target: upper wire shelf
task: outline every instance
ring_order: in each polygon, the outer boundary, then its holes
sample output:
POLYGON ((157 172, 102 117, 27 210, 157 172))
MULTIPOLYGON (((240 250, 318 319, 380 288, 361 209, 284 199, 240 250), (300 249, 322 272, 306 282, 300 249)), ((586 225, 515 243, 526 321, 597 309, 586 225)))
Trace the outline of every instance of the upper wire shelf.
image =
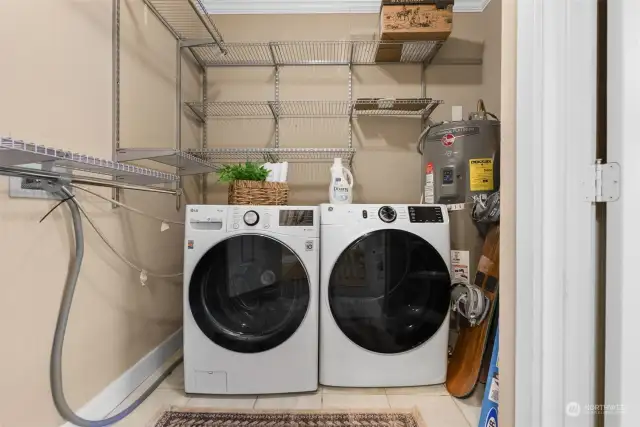
POLYGON ((11 167, 34 163, 43 164, 43 169, 47 166, 54 166, 115 177, 116 181, 140 185, 149 185, 175 182, 179 179, 176 175, 133 165, 121 163, 86 155, 12 139, 8 137, 0 137, 0 166, 11 167))
POLYGON ((345 160, 347 164, 351 165, 356 150, 352 148, 211 148, 207 149, 189 150, 189 152, 195 156, 217 165, 248 162, 281 162, 286 161, 292 163, 316 163, 333 162, 334 158, 340 157, 345 160))
POLYGON ((203 121, 208 118, 280 118, 331 117, 376 116, 387 116, 428 117, 442 101, 429 98, 396 99, 390 98, 370 98, 351 101, 225 101, 203 103, 199 102, 190 102, 186 103, 199 118, 203 121))
POLYGON ((151 160, 166 165, 176 167, 178 175, 183 176, 214 172, 214 165, 208 162, 183 151, 172 149, 148 148, 121 148, 116 151, 117 161, 125 162, 139 160, 151 160))
POLYGON ((204 5, 201 0, 143 0, 144 2, 165 26, 172 32, 175 37, 181 40, 198 39, 210 39, 215 45, 211 45, 209 48, 223 54, 226 50, 224 41, 220 32, 213 22, 204 5))
POLYGON ((292 65, 372 65, 388 63, 422 63, 429 64, 442 46, 445 41, 385 41, 375 40, 367 41, 354 40, 350 41, 289 41, 262 43, 224 43, 226 53, 221 51, 214 45, 210 44, 194 45, 190 49, 202 65, 211 67, 220 66, 269 66, 292 65))

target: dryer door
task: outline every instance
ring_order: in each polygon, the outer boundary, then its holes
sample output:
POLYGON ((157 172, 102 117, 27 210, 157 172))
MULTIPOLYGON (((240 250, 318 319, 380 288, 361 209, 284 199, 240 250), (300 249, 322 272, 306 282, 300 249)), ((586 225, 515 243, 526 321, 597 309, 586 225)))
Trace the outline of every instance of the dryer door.
POLYGON ((443 324, 449 309, 450 293, 450 274, 445 262, 432 245, 414 234, 400 230, 377 230, 362 236, 344 250, 337 260, 331 273, 328 291, 330 309, 337 324, 350 340, 361 347, 374 352, 389 354, 405 352, 426 342, 443 324))
POLYGON ((309 306, 310 294, 310 284, 308 275, 301 261, 290 248, 278 240, 260 235, 238 235, 218 243, 205 254, 196 266, 189 287, 189 301, 193 316, 200 329, 215 343, 229 350, 244 353, 254 353, 269 350, 285 342, 302 323, 309 306))

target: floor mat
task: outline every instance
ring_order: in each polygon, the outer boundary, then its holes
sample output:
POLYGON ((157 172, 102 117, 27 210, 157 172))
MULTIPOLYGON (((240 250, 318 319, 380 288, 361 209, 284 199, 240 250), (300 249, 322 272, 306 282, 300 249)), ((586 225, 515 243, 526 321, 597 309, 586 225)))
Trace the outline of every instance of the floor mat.
POLYGON ((194 409, 173 407, 163 412, 152 426, 157 427, 280 427, 427 427, 417 410, 368 410, 295 411, 231 411, 194 409))

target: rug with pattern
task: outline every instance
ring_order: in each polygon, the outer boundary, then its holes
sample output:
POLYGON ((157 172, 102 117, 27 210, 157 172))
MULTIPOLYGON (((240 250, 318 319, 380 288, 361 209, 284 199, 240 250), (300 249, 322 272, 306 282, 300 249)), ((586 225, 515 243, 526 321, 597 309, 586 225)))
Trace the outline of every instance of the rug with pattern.
POLYGON ((171 408, 161 414, 159 419, 155 422, 154 427, 426 427, 419 414, 416 410, 408 411, 364 411, 358 410, 337 412, 333 411, 278 411, 226 412, 218 411, 214 412, 196 409, 171 408))

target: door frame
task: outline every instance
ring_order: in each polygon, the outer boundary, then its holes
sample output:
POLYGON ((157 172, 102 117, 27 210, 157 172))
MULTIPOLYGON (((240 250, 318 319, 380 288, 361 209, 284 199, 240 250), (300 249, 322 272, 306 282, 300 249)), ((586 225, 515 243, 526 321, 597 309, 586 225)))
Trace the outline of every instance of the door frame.
POLYGON ((560 426, 594 426, 596 417, 587 406, 596 403, 596 375, 597 362, 596 347, 597 246, 595 205, 584 200, 585 186, 588 182, 588 166, 595 164, 596 148, 597 65, 597 0, 518 0, 517 4, 516 161, 516 248, 515 425, 519 427, 560 426), (576 405, 580 414, 574 417, 576 405))
POLYGON ((640 180, 640 169, 634 161, 640 157, 639 137, 636 130, 640 109, 637 98, 640 93, 640 82, 637 77, 640 69, 640 30, 634 19, 640 15, 640 3, 636 0, 608 0, 608 47, 607 86, 608 90, 607 149, 607 161, 619 163, 621 172, 620 180, 621 194, 620 200, 607 204, 606 282, 605 371, 605 408, 604 415, 606 427, 628 427, 637 425, 639 411, 637 404, 640 400, 640 367, 637 360, 640 355, 637 327, 637 302, 640 298, 640 287, 637 282, 637 265, 640 260, 637 243, 640 230, 637 214, 640 208, 640 203, 635 186, 640 180))

